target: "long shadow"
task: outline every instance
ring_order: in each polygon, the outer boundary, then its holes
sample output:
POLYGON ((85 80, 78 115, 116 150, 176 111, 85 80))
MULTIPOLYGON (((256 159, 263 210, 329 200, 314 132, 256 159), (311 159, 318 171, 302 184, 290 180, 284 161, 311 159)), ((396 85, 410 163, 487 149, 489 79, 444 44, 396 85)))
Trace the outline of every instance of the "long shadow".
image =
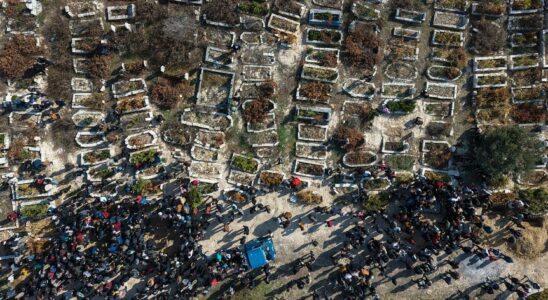
POLYGON ((267 220, 261 224, 257 225, 253 230, 253 234, 256 236, 261 236, 266 235, 269 231, 273 232, 277 230, 279 227, 277 222, 273 219, 269 219, 267 220))
POLYGON ((483 263, 476 267, 478 269, 484 268, 485 267, 490 264, 494 262, 495 261, 489 260, 491 259, 486 259, 483 263))
POLYGON ((394 288, 391 292, 392 293, 397 293, 402 292, 413 286, 415 283, 411 280, 406 283, 402 284, 401 284, 394 288))

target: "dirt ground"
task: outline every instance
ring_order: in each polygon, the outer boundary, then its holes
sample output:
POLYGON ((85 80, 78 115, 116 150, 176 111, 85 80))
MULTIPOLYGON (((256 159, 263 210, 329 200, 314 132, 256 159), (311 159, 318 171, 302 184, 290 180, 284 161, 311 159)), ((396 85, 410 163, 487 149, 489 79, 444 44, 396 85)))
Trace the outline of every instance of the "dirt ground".
MULTIPOLYGON (((351 212, 360 208, 352 204, 334 204, 332 196, 327 188, 316 189, 324 196, 323 206, 334 205, 342 209, 343 215, 330 216, 322 215, 318 218, 318 222, 312 222, 307 216, 314 207, 291 203, 288 196, 275 193, 258 197, 258 201, 273 208, 271 214, 264 212, 254 215, 245 214, 230 225, 231 229, 229 233, 223 232, 222 225, 215 221, 202 244, 207 255, 213 255, 216 249, 224 249, 236 246, 243 235, 243 224, 252 228, 247 240, 264 235, 271 231, 277 254, 277 259, 274 263, 274 279, 270 285, 262 284, 255 289, 239 291, 237 295, 243 299, 300 299, 317 291, 337 298, 341 295, 335 292, 336 268, 331 261, 331 257, 345 240, 344 234, 356 221, 351 212), (307 274, 303 268, 295 276, 292 271, 293 263, 299 258, 312 251, 318 256, 311 273, 312 283, 302 290, 296 288, 288 289, 287 282, 307 274), (275 218, 287 210, 293 213, 292 224, 286 229, 281 228, 275 218), (301 231, 298 225, 299 219, 305 223, 305 230, 301 231), (327 220, 335 220, 335 226, 329 228, 326 224, 327 220), (313 239, 319 242, 318 248, 312 245, 313 239)), ((533 244, 534 253, 526 253, 520 254, 505 245, 505 241, 509 233, 504 228, 509 225, 508 220, 492 215, 484 223, 493 227, 496 232, 484 241, 485 246, 495 247, 512 256, 514 263, 510 264, 502 260, 492 262, 488 260, 479 260, 473 255, 458 251, 450 255, 442 254, 437 257, 438 262, 450 258, 460 262, 459 270, 461 278, 449 285, 442 279, 441 274, 451 268, 447 265, 441 265, 438 270, 430 276, 434 284, 429 290, 419 290, 412 280, 422 277, 407 269, 403 263, 390 263, 388 277, 397 279, 399 285, 395 286, 389 280, 379 275, 377 270, 373 271, 378 292, 382 299, 446 299, 456 295, 458 290, 465 291, 471 295, 480 295, 480 299, 495 298, 481 293, 480 285, 487 277, 496 278, 510 274, 519 278, 526 275, 543 286, 548 285, 548 274, 543 271, 548 265, 546 225, 540 228, 525 224, 524 236, 522 240, 518 241, 520 250, 527 248, 527 241, 533 244)), ((245 205, 242 209, 247 210, 251 205, 245 205)), ((216 295, 214 289, 209 295, 216 295)))

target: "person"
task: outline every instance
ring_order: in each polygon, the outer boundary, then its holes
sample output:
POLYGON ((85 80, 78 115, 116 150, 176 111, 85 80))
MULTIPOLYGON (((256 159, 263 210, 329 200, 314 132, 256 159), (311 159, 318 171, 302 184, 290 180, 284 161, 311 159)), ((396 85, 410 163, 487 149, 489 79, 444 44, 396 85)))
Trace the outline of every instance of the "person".
POLYGON ((245 225, 243 227, 243 231, 244 235, 249 235, 250 231, 249 227, 245 225))
POLYGON ((7 218, 11 221, 13 221, 17 219, 17 213, 15 212, 11 212, 11 213, 7 215, 7 218))
POLYGON ((303 231, 305 230, 305 225, 303 221, 301 220, 303 219, 300 219, 298 225, 302 232, 303 231))

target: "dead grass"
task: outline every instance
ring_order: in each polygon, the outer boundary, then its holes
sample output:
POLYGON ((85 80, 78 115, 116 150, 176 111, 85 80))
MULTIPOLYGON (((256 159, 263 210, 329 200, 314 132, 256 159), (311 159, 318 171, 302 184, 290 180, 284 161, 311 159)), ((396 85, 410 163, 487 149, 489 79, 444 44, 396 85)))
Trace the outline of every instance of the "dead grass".
POLYGON ((530 259, 536 258, 542 255, 546 252, 547 248, 548 236, 548 220, 545 219, 542 227, 534 227, 526 223, 523 224, 525 228, 522 232, 522 237, 518 238, 516 243, 508 248, 517 256, 530 259))

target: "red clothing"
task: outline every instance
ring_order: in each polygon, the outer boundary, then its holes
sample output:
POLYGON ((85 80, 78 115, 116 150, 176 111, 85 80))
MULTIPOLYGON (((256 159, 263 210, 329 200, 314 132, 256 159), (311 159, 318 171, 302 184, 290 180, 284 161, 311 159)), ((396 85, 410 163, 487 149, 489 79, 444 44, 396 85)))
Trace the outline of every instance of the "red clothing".
POLYGON ((120 231, 121 229, 121 224, 122 223, 118 222, 114 224, 113 227, 116 231, 120 231))

